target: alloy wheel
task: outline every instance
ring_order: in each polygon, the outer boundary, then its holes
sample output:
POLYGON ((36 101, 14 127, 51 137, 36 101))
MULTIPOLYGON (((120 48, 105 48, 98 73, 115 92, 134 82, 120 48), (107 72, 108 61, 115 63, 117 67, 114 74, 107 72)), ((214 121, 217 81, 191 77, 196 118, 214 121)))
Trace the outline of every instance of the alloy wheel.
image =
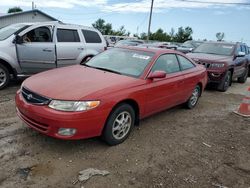
POLYGON ((193 107, 197 102, 199 97, 200 92, 198 87, 197 86, 194 90, 190 99, 190 103, 193 107))
POLYGON ((118 140, 120 140, 124 138, 128 133, 130 129, 132 122, 132 118, 129 112, 125 111, 118 114, 118 115, 114 121, 112 128, 112 133, 114 138, 118 140))

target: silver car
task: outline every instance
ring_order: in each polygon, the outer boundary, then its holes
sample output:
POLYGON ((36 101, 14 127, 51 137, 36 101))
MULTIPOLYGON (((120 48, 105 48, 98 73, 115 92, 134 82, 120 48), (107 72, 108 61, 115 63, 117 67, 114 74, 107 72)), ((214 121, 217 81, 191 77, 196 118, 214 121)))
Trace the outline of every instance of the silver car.
POLYGON ((24 78, 36 73, 54 68, 78 64, 85 62, 86 60, 103 51, 107 48, 106 41, 100 32, 94 28, 81 26, 79 25, 64 24, 60 22, 45 22, 41 23, 22 23, 10 25, 1 29, 0 30, 0 90, 9 84, 10 79, 24 78))

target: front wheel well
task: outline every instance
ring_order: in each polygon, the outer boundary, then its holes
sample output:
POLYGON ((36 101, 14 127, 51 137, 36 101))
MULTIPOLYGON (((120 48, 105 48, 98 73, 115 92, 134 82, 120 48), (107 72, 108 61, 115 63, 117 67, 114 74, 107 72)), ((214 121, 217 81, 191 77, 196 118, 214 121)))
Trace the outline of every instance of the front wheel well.
POLYGON ((10 74, 14 75, 15 77, 15 72, 11 65, 7 62, 4 60, 0 59, 0 64, 1 64, 7 68, 10 74))
POLYGON ((88 55, 86 56, 82 59, 81 64, 85 64, 85 62, 89 59, 87 58, 91 58, 95 56, 93 55, 88 55))
MULTIPOLYGON (((135 100, 131 99, 126 99, 124 100, 123 100, 119 102, 113 107, 106 120, 106 121, 107 122, 110 116, 116 108, 120 105, 125 104, 129 104, 134 109, 135 113, 135 125, 139 125, 140 116, 139 112, 140 113, 139 105, 138 104, 135 100)), ((106 125, 106 124, 105 122, 105 127, 106 125)), ((104 128, 103 129, 104 131, 104 128)))
POLYGON ((200 97, 202 95, 203 87, 202 83, 200 82, 197 84, 200 88, 200 97))

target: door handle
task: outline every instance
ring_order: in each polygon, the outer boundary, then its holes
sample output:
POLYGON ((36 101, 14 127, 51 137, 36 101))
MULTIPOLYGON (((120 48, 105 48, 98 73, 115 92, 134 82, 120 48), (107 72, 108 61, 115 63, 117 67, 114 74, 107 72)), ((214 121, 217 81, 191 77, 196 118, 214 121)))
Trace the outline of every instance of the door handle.
POLYGON ((42 50, 45 52, 52 52, 52 50, 46 48, 42 50))
POLYGON ((78 50, 85 50, 83 49, 85 48, 82 47, 78 48, 78 50))

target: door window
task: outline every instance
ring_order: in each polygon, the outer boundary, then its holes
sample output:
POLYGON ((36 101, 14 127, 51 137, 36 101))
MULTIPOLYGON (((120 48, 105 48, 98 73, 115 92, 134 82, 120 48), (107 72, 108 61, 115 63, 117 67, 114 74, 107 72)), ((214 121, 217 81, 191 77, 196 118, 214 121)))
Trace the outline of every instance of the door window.
POLYGON ((245 52, 243 53, 247 54, 246 49, 244 45, 241 45, 241 52, 245 52))
POLYGON ((179 62, 181 66, 182 70, 186 70, 194 67, 196 66, 190 61, 186 58, 180 55, 177 55, 178 57, 179 62))
POLYGON ((49 28, 44 26, 42 27, 36 28, 28 32, 24 35, 23 36, 23 41, 27 43, 30 42, 52 42, 51 32, 49 28))
POLYGON ((84 36, 86 43, 101 43, 102 41, 98 33, 94 31, 86 30, 82 30, 82 32, 84 36))
POLYGON ((161 55, 157 60, 154 65, 152 69, 152 71, 160 70, 161 71, 165 71, 167 73, 174 73, 180 71, 180 67, 178 61, 176 57, 176 55, 172 54, 164 54, 166 55, 161 55))
POLYGON ((77 30, 63 29, 57 29, 57 41, 60 42, 80 42, 80 38, 79 37, 78 32, 77 30))

